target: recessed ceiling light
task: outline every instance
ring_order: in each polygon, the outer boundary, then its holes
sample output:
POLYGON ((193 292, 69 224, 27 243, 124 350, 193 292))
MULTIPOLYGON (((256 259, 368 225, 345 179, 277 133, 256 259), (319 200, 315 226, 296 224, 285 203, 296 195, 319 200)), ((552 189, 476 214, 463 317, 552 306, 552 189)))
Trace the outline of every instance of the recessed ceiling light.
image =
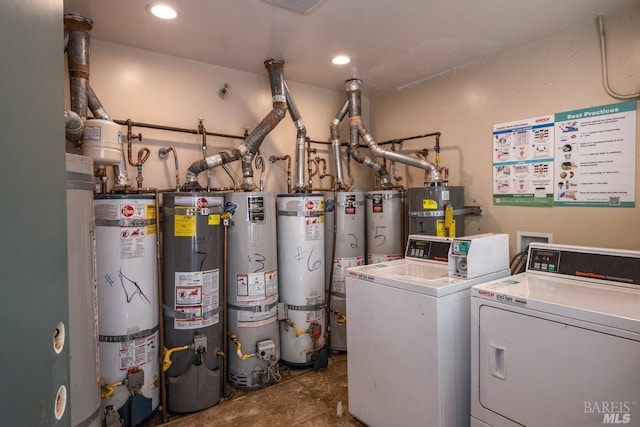
POLYGON ((177 18, 177 11, 171 7, 166 5, 160 4, 156 4, 154 5, 149 5, 148 10, 155 16, 161 19, 170 20, 177 18))
POLYGON ((335 56, 332 60, 332 63, 337 65, 341 65, 348 64, 351 60, 352 59, 347 56, 343 55, 337 55, 339 56, 335 56))

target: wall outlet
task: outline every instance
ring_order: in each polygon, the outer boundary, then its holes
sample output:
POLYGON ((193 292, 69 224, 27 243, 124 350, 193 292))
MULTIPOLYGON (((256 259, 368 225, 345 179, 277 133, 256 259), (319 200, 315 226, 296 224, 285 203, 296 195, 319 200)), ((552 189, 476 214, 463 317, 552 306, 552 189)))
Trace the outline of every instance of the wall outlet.
POLYGON ((553 241, 552 233, 531 232, 523 231, 517 231, 517 244, 516 253, 526 250, 531 242, 535 242, 552 243, 553 241))

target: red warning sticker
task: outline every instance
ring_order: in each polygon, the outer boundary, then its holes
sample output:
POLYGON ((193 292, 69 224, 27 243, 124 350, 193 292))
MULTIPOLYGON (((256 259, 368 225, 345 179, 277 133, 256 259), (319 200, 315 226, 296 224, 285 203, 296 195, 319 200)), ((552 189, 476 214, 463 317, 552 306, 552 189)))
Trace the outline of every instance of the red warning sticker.
POLYGON ((314 202, 310 200, 308 202, 307 200, 306 206, 307 210, 313 210, 314 206, 314 202))

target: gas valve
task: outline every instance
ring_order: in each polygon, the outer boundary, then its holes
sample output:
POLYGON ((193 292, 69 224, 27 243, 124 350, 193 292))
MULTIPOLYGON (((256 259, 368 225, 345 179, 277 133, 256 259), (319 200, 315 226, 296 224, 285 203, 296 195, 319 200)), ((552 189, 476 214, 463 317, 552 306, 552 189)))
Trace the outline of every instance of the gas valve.
POLYGON ((320 324, 319 323, 314 321, 310 325, 308 330, 313 339, 317 340, 320 339, 321 335, 322 328, 320 324))

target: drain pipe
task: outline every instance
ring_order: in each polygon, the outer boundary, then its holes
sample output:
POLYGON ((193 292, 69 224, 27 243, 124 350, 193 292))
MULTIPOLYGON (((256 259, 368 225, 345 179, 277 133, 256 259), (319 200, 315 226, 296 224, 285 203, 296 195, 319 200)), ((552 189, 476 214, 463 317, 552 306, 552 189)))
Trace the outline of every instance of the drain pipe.
POLYGON ((238 160, 243 158, 243 188, 254 187, 253 180, 253 171, 251 167, 251 161, 267 134, 273 130, 286 114, 286 99, 284 93, 284 84, 283 75, 284 61, 271 59, 264 62, 269 74, 273 100, 273 109, 244 140, 237 149, 231 153, 223 152, 210 156, 195 162, 188 168, 185 185, 186 189, 199 189, 200 186, 197 181, 198 175, 203 171, 238 160), (249 160, 248 169, 245 164, 245 160, 249 160))
POLYGON ((351 157, 358 162, 367 166, 375 170, 378 174, 380 178, 380 185, 384 188, 391 187, 390 179, 385 165, 374 160, 367 156, 363 156, 359 151, 359 138, 362 119, 361 116, 361 103, 360 90, 361 80, 357 79, 351 79, 346 81, 346 88, 349 100, 350 143, 351 157))
MULTIPOLYGON (((374 156, 420 168, 429 172, 430 177, 428 184, 438 185, 443 181, 436 164, 423 159, 407 156, 396 152, 383 149, 378 146, 374 139, 362 123, 360 111, 361 80, 357 79, 347 80, 347 90, 350 96, 352 107, 354 114, 350 117, 350 121, 352 128, 352 139, 351 143, 352 149, 352 156, 354 153, 354 149, 357 149, 357 137, 360 136, 367 145, 374 156), (355 147, 353 139, 355 135, 356 140, 355 147)), ((385 178, 381 174, 383 188, 385 185, 385 178)), ((387 185, 389 179, 387 174, 387 185)))
MULTIPOLYGON (((93 21, 90 19, 77 14, 64 14, 65 43, 65 49, 67 53, 67 61, 69 74, 70 90, 71 110, 78 115, 82 122, 87 118, 88 103, 89 71, 89 33, 92 29, 93 21)), ((74 129, 67 128, 67 138, 79 147, 81 144, 82 132, 77 129, 78 124, 76 120, 73 120, 74 129)))
MULTIPOLYGON (((121 150, 121 159, 117 165, 113 165, 114 174, 118 188, 120 186, 122 190, 126 190, 129 185, 128 172, 127 172, 125 152, 121 142, 120 152, 121 150)), ((88 89, 88 105, 94 117, 103 120, 113 121, 109 114, 107 113, 102 104, 89 84, 88 89)))
POLYGON ((285 80, 284 85, 285 94, 288 110, 297 130, 296 139, 296 149, 295 158, 296 176, 294 190, 295 193, 305 192, 304 174, 305 156, 306 128, 293 98, 290 93, 287 83, 285 80))
POLYGON ((339 126, 349 110, 350 101, 346 100, 344 104, 330 125, 330 133, 331 143, 335 165, 336 173, 336 185, 338 190, 346 190, 346 186, 344 182, 343 176, 341 152, 340 145, 339 126))

